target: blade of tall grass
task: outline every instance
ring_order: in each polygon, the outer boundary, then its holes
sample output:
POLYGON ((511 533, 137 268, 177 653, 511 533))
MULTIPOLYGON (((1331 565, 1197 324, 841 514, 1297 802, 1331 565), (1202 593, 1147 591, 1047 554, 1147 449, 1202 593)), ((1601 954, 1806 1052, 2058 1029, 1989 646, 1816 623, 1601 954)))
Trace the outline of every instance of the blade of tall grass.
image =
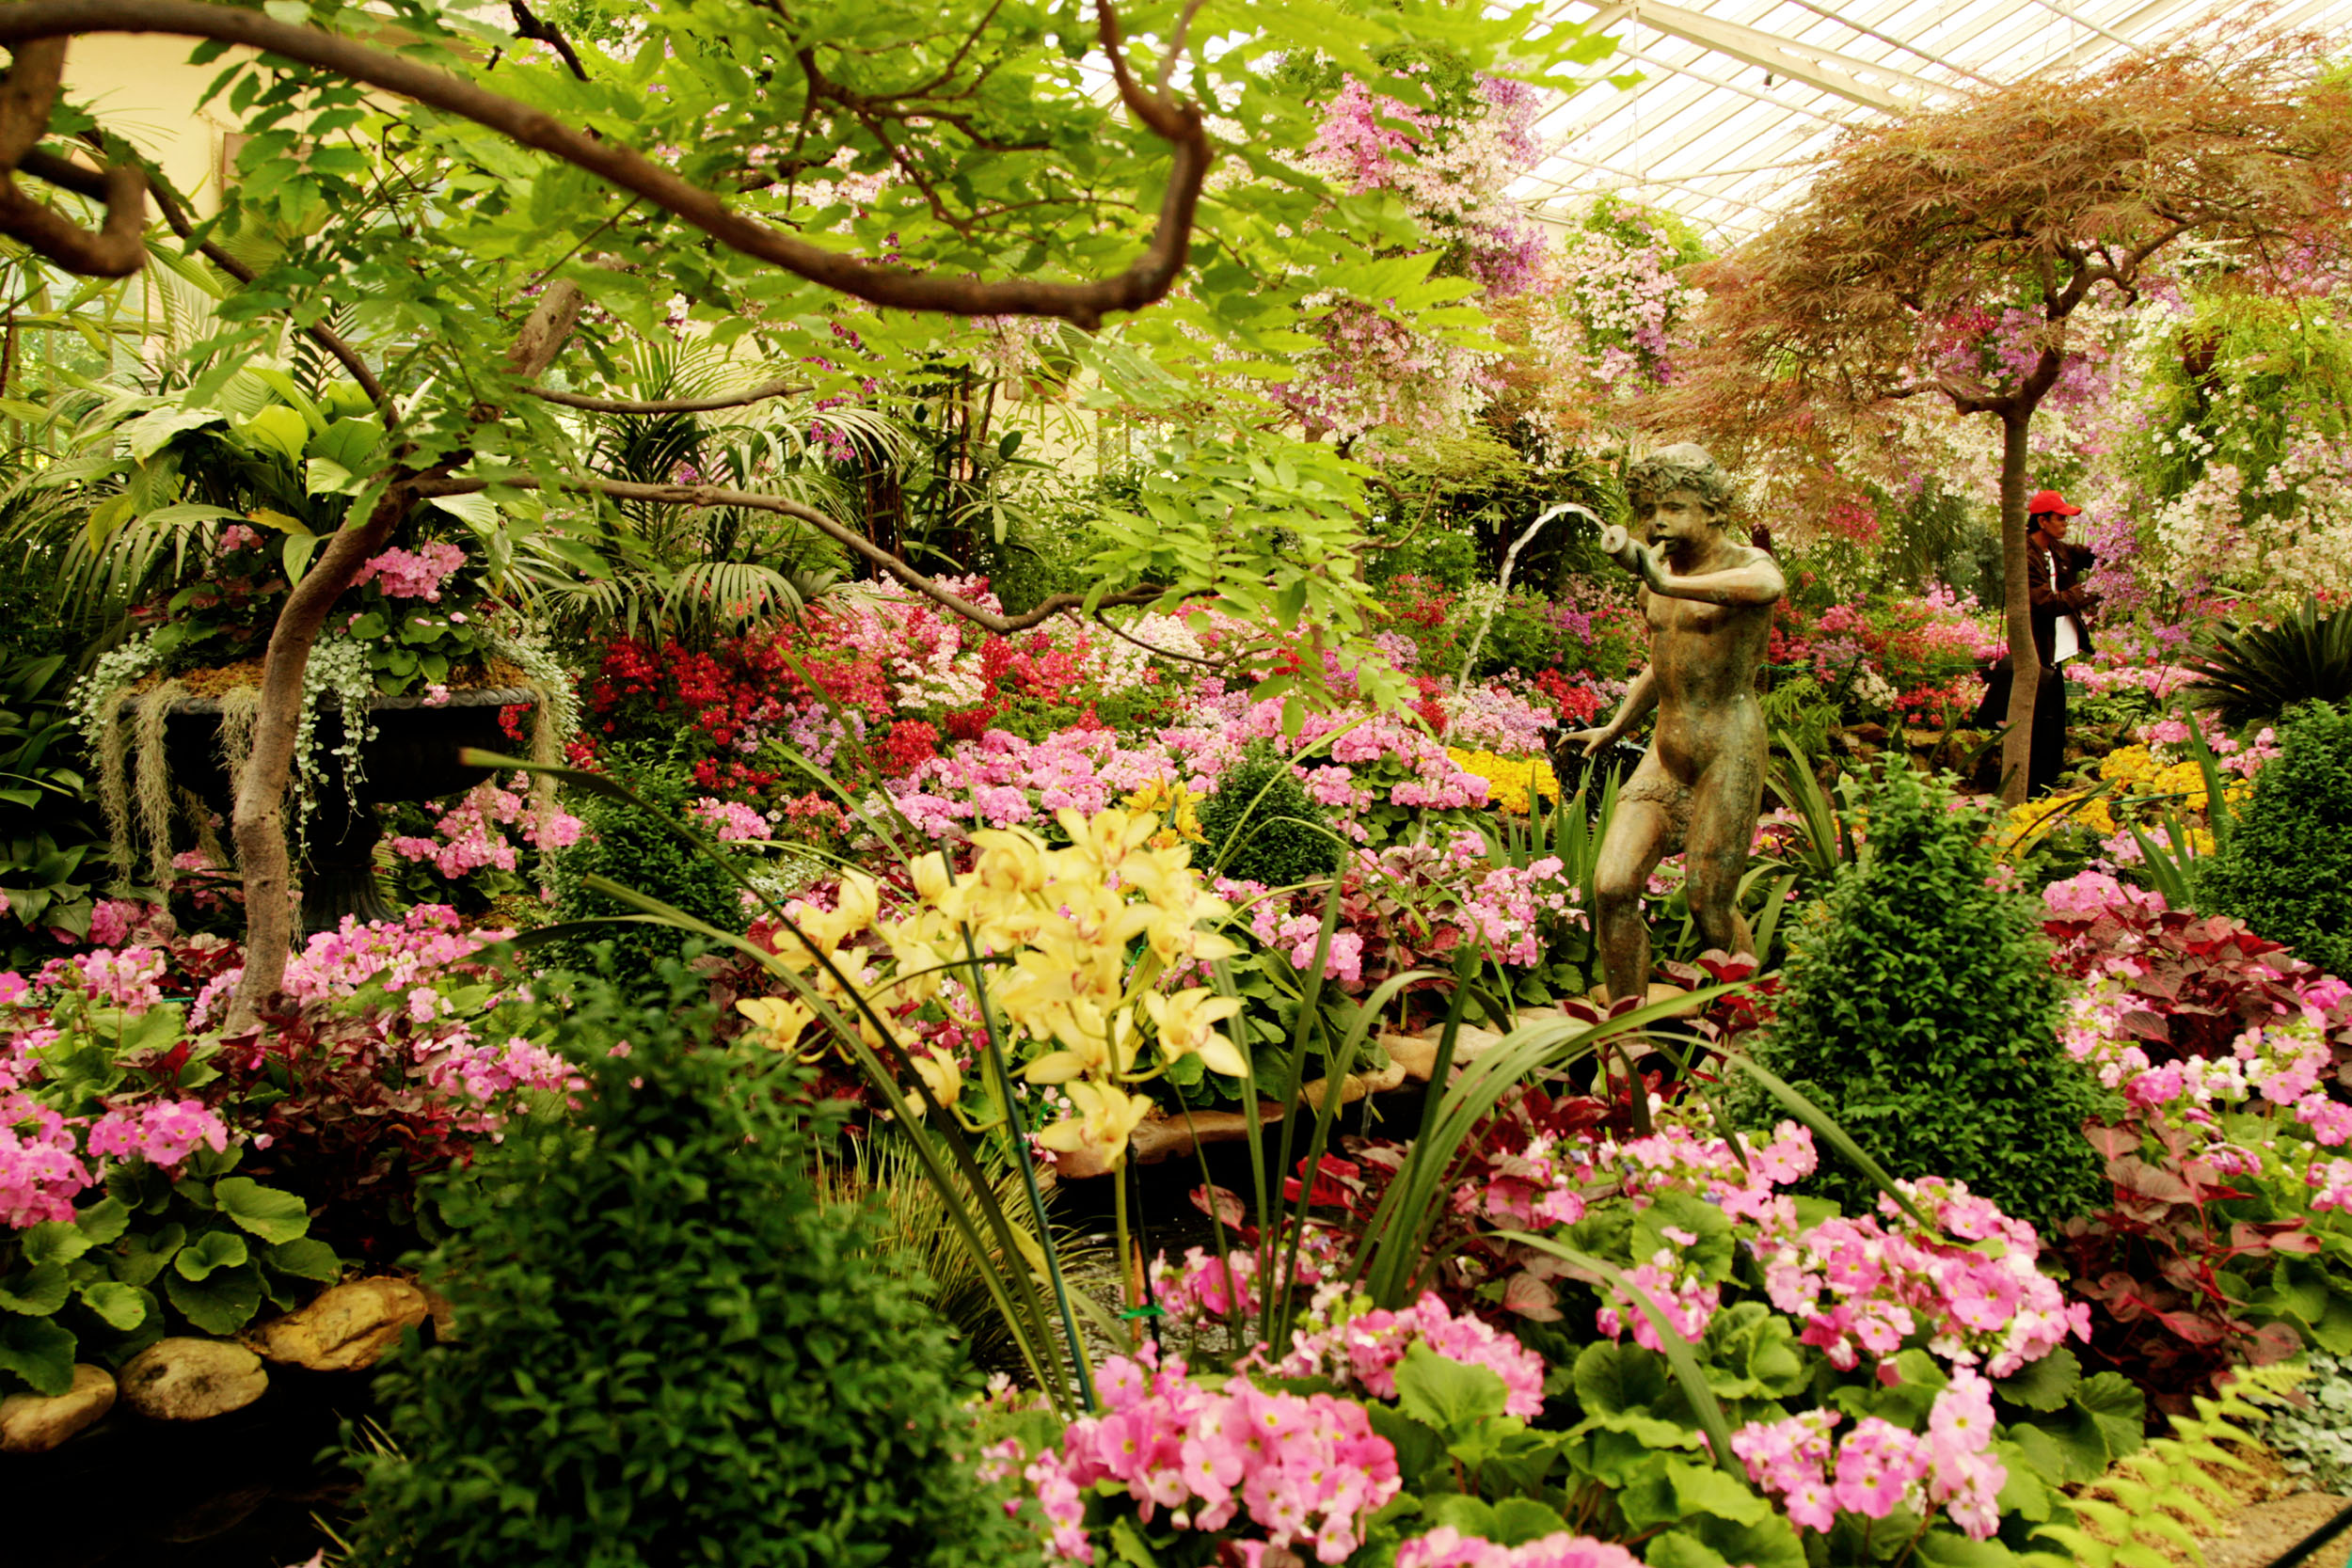
POLYGON ((1644 1292, 1610 1263, 1546 1238, 1520 1231, 1497 1231, 1498 1237, 1549 1254, 1575 1268, 1588 1272, 1612 1288, 1619 1297, 1644 1313, 1653 1325, 1660 1348, 1708 1442, 1716 1465, 1745 1483, 1745 1467, 1732 1451, 1729 1423, 1703 1371, 1678 1330, 1644 1292))
POLYGON ((1432 1092, 1443 1096, 1438 1113, 1408 1152, 1361 1236, 1352 1270, 1377 1306, 1395 1307, 1405 1299, 1421 1273, 1427 1237, 1443 1207, 1442 1197, 1460 1152, 1478 1122, 1488 1117, 1508 1088, 1539 1070, 1560 1069, 1598 1052, 1618 1037, 1689 1006, 1701 1006, 1745 985, 1746 981, 1703 989, 1612 1016, 1597 1023, 1565 1018, 1519 1025, 1482 1055, 1452 1085, 1432 1084, 1432 1092))
POLYGON ((1741 1053, 1725 1053, 1724 1059, 1728 1065, 1751 1077, 1798 1119, 1829 1143, 1925 1229, 1932 1231, 1936 1228, 1899 1187, 1891 1174, 1860 1148, 1844 1129, 1808 1098, 1741 1053))
MULTIPOLYGON (((1311 963, 1307 971, 1292 1038, 1277 1164, 1278 1176, 1291 1172, 1297 1111, 1303 1093, 1307 1042, 1320 1022, 1320 1004, 1328 952, 1339 918, 1341 883, 1334 878, 1327 896, 1311 963)), ((1262 1312, 1261 1338, 1271 1342, 1273 1322, 1289 1314, 1291 1286, 1303 1236, 1305 1198, 1311 1183, 1302 1183, 1300 1212, 1291 1229, 1280 1275, 1266 1266, 1271 1261, 1270 1247, 1262 1249, 1260 1271, 1262 1312)), ((1262 1226, 1262 1238, 1272 1236, 1275 1227, 1262 1226)), ((1327 1083, 1327 1101, 1332 1091, 1327 1083)))

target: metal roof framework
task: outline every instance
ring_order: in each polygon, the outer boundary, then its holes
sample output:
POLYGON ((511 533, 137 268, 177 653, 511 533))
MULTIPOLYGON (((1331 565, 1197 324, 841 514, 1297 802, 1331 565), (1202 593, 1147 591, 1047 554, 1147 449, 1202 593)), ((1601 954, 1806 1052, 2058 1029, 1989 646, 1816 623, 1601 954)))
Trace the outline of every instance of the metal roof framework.
MULTIPOLYGON (((1536 132, 1550 150, 1509 190, 1532 216, 1574 222, 1596 196, 1611 193, 1692 222, 1713 247, 1725 248, 1757 232, 1802 193, 1812 165, 1848 124, 1944 99, 1963 88, 2040 71, 2087 71, 2238 8, 2231 0, 1696 0, 1689 7, 1660 0, 1567 0, 1555 14, 1619 40, 1617 51, 1586 69, 1583 89, 1563 96, 1539 115, 1536 132), (1627 89, 1605 80, 1630 71, 1643 78, 1627 89)), ((2284 0, 2272 18, 2280 25, 2352 36, 2352 0, 2284 0)))

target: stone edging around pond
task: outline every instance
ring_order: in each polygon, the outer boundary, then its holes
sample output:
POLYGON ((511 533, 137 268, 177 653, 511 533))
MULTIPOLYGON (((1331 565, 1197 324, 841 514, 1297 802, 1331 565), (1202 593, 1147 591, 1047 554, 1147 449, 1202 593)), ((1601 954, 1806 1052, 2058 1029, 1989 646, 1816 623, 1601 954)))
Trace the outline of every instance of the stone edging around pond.
MULTIPOLYGON (((1191 1154, 1197 1148, 1242 1141, 1257 1128, 1281 1119, 1282 1106, 1262 1100, 1254 1119, 1242 1111, 1197 1111, 1180 1117, 1156 1114, 1140 1124, 1130 1138, 1128 1156, 1136 1164, 1152 1164, 1191 1154)), ((1389 1066, 1380 1071, 1350 1074, 1342 1087, 1341 1104, 1352 1103, 1367 1096, 1395 1090, 1409 1082, 1427 1084, 1434 1071, 1442 1027, 1434 1026, 1412 1036, 1382 1034, 1377 1041, 1390 1057, 1389 1066)), ((1465 1023, 1457 1031, 1454 1066, 1466 1067, 1501 1043, 1505 1036, 1494 1030, 1465 1023)), ((1084 1180, 1106 1174, 1110 1167, 1099 1153, 1084 1148, 1060 1156, 1053 1172, 1058 1180, 1084 1180)), ((1557 1007, 1520 1008, 1515 1018, 1519 1026, 1557 1021, 1563 1015, 1557 1007)), ((1302 1104, 1319 1112, 1329 1080, 1318 1079, 1302 1085, 1302 1104)), ((1648 1000, 1655 1004, 1685 993, 1678 988, 1653 983, 1648 1000)))
POLYGON ((303 1307, 248 1331, 236 1341, 171 1336, 145 1348, 114 1372, 87 1364, 76 1365, 72 1388, 55 1397, 20 1393, 0 1400, 0 1455, 31 1455, 52 1450, 108 1415, 118 1404, 149 1420, 183 1424, 231 1413, 257 1402, 270 1386, 266 1363, 322 1372, 359 1372, 373 1367, 407 1329, 432 1319, 439 1335, 449 1331, 447 1305, 407 1280, 373 1276, 335 1286, 303 1307))

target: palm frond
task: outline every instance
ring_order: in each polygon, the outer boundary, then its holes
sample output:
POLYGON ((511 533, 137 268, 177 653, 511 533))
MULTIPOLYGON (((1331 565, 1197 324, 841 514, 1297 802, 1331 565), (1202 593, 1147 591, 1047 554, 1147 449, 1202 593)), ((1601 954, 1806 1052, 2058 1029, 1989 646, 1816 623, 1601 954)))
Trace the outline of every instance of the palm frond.
POLYGON ((2290 706, 2308 700, 2341 704, 2352 699, 2352 607, 2321 616, 2316 601, 2307 598, 2299 610, 2272 626, 2229 624, 2182 662, 2199 676, 2183 693, 2194 705, 2214 710, 2233 729, 2255 722, 2275 722, 2290 706))

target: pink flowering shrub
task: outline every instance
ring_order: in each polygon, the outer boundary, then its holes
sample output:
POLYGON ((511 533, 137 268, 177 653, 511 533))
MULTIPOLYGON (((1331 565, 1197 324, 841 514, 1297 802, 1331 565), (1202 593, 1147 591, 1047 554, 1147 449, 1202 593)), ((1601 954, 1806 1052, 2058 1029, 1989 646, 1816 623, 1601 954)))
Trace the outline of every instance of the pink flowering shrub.
MULTIPOLYGON (((1788 1191, 1817 1168, 1812 1133, 1792 1122, 1737 1145, 1704 1119, 1661 1104, 1659 1130, 1637 1137, 1598 1101, 1549 1098, 1530 1087, 1508 1097, 1465 1143, 1449 1205, 1428 1239, 1423 1294, 1394 1309, 1350 1298, 1352 1233, 1377 1213, 1402 1148, 1356 1140, 1288 1186, 1311 1211, 1294 1316, 1275 1326, 1284 1353, 1251 1348, 1233 1363, 1253 1380, 1282 1379, 1362 1399, 1401 1454, 1509 1453, 1546 1478, 1539 1495, 1517 1493, 1509 1470, 1470 1482, 1400 1460, 1401 1482, 1422 1508, 1399 1519, 1398 1562, 1618 1562, 1627 1544, 1679 1560, 1860 1561, 1891 1551, 1931 1561, 1996 1537, 2010 1551, 2054 1550, 2036 1526, 2072 1520, 2056 1484, 2092 1478, 2140 1442, 2139 1394, 2113 1371, 2086 1376, 2073 1348, 2088 1336, 2090 1309, 2064 1296, 2033 1229, 1952 1180, 1923 1179, 1857 1216, 1788 1191), (1717 1456, 1662 1350, 1671 1339, 1695 1357, 1732 1438, 1717 1456)), ((1235 1317, 1255 1323, 1262 1248, 1284 1244, 1247 1226, 1232 1195, 1201 1193, 1243 1243, 1222 1259, 1197 1247, 1152 1275, 1170 1331, 1212 1349, 1235 1317)))
POLYGON ((423 544, 416 550, 390 548, 364 562, 353 581, 356 587, 376 582, 387 598, 440 602, 442 583, 466 563, 465 550, 453 544, 437 541, 423 544))
POLYGON ((505 784, 486 779, 453 804, 421 808, 434 818, 434 834, 390 835, 385 842, 393 854, 405 861, 431 865, 441 878, 453 881, 478 871, 516 872, 523 850, 556 851, 579 841, 581 822, 552 800, 534 798, 526 776, 519 774, 505 784))
POLYGON ((1398 1550, 1395 1568, 1639 1568, 1640 1560, 1621 1546, 1559 1532, 1513 1546, 1498 1545, 1478 1536, 1465 1536, 1453 1526, 1442 1526, 1427 1535, 1405 1542, 1398 1550))
POLYGON ((1181 1357, 1159 1358, 1146 1349, 1136 1360, 1114 1355, 1097 1370, 1102 1413, 1072 1421, 1057 1445, 1031 1458, 1022 1472, 1049 1528, 1048 1560, 1089 1564, 1099 1561, 1091 1527, 1108 1500, 1120 1500, 1147 1528, 1161 1518, 1173 1532, 1223 1533, 1237 1543, 1291 1548, 1328 1565, 1345 1561, 1362 1542, 1368 1519, 1396 1496, 1401 1486, 1392 1445, 1373 1431, 1363 1405, 1325 1393, 1299 1395, 1258 1388, 1248 1377, 1234 1376, 1214 1390, 1191 1380, 1181 1357))
POLYGON ((545 1042, 548 1026, 527 993, 483 962, 480 949, 510 933, 466 930, 450 909, 424 906, 399 921, 314 933, 287 965, 284 1009, 256 1034, 225 1034, 226 1004, 243 971, 238 948, 215 937, 175 938, 141 928, 139 944, 54 959, 30 981, 0 975, 0 1090, 51 1108, 32 1124, 42 1152, 20 1163, 42 1173, 43 1219, 95 1189, 106 1159, 138 1158, 167 1170, 196 1152, 235 1150, 244 1171, 292 1189, 317 1216, 318 1235, 389 1261, 401 1246, 418 1179, 469 1158, 471 1148, 537 1096, 568 1092, 575 1077, 545 1042), (109 1039, 119 1079, 99 1087, 57 1069, 66 1043, 109 1039), (60 1158, 68 1133, 87 1124, 83 1152, 70 1165, 60 1158))
POLYGON ((2233 920, 2169 909, 2160 896, 2092 871, 2048 888, 2046 928, 2058 943, 2056 962, 2079 981, 2061 1036, 2069 1052, 2122 1095, 2125 1112, 2116 1124, 2090 1130, 2114 1187, 2113 1206, 2070 1226, 2064 1243, 2079 1294, 2092 1306, 2095 1349, 2175 1407, 2232 1365, 2277 1359, 2334 1337, 2352 1313, 2352 1216, 2344 1208, 2352 1142, 2352 988, 2233 920))

